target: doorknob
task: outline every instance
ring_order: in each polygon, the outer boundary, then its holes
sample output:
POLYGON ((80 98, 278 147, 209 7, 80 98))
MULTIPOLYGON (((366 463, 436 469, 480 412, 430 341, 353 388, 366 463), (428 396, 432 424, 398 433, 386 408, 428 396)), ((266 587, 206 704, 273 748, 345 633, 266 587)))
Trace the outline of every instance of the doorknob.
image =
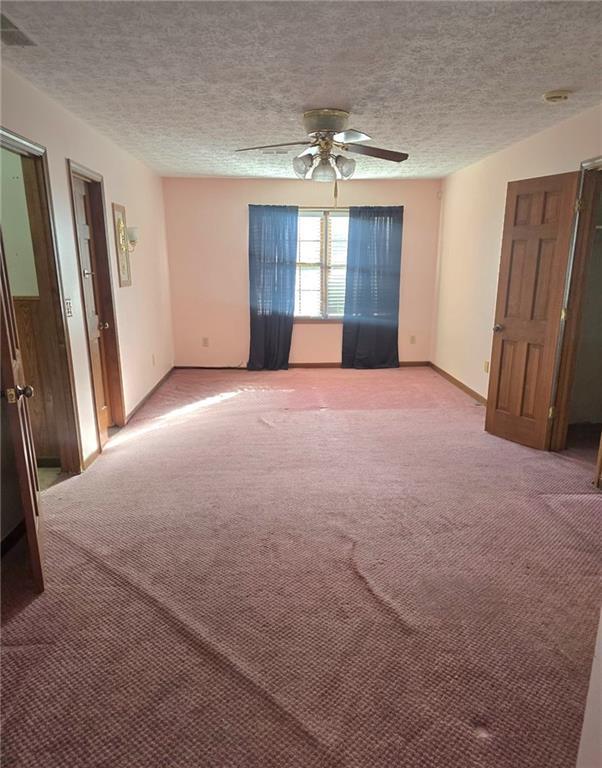
POLYGON ((98 326, 98 330, 105 330, 109 329, 109 323, 107 322, 99 322, 98 326))
POLYGON ((33 397, 34 393, 34 389, 31 385, 27 385, 23 387, 19 385, 15 387, 17 398, 24 396, 24 397, 29 398, 33 397))
POLYGON ((493 327, 493 331, 497 333, 498 333, 504 330, 504 326, 502 324, 496 323, 493 327))

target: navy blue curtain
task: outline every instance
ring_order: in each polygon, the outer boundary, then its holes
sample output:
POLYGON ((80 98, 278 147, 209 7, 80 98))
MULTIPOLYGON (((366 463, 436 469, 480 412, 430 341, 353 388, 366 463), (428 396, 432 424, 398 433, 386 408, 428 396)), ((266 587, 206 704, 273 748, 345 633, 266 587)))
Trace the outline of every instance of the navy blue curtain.
POLYGON ((293 206, 263 206, 249 205, 249 255, 251 336, 249 358, 247 368, 251 370, 275 370, 288 368, 294 312, 298 217, 298 208, 293 206))
POLYGON ((342 367, 347 368, 375 368, 398 367, 398 325, 403 207, 350 207, 350 211, 342 356, 342 367))

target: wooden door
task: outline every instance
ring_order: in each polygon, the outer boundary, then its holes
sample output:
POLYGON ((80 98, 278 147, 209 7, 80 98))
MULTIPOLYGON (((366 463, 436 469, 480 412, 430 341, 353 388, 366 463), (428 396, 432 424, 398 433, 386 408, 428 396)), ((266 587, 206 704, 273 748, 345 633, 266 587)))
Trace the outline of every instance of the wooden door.
POLYGON ((34 395, 33 389, 27 385, 24 378, 15 317, 9 285, 3 248, 0 246, 0 264, 1 324, 0 334, 1 354, 1 383, 2 397, 6 399, 7 405, 6 412, 10 437, 14 453, 22 515, 25 524, 30 566, 36 590, 41 592, 44 588, 39 539, 40 516, 38 495, 39 491, 34 444, 28 410, 28 399, 34 395))
POLYGON ((555 361, 579 172, 513 182, 508 185, 496 308, 486 422, 486 430, 495 435, 539 449, 548 449, 553 414, 552 399, 555 361))
POLYGON ((73 186, 76 226, 79 248, 81 276, 87 330, 89 343, 91 370, 100 442, 101 446, 108 440, 108 429, 113 423, 110 401, 107 371, 106 347, 103 337, 103 330, 108 330, 108 324, 99 315, 99 309, 102 305, 99 289, 97 257, 91 223, 92 219, 90 198, 88 184, 84 179, 73 177, 73 186))

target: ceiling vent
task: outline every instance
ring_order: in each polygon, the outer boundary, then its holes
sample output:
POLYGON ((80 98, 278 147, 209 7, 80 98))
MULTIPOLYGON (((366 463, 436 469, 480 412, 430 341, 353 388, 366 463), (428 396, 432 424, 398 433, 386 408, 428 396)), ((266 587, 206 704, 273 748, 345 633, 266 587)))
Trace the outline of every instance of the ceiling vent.
POLYGON ((35 46, 35 43, 26 35, 3 14, 0 14, 0 39, 3 44, 7 46, 15 46, 20 47, 35 46))

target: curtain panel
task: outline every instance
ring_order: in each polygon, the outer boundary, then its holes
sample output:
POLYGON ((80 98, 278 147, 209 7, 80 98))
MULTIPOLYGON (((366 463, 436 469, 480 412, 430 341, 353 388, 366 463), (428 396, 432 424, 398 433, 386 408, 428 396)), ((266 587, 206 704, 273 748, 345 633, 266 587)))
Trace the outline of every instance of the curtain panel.
POLYGON ((250 289, 250 350, 247 368, 251 370, 270 370, 287 369, 291 343, 294 310, 298 219, 298 208, 294 206, 267 206, 249 205, 249 267, 250 289))
POLYGON ((398 325, 403 207, 350 207, 346 285, 342 354, 342 367, 347 368, 382 368, 399 366, 398 347, 398 325))

